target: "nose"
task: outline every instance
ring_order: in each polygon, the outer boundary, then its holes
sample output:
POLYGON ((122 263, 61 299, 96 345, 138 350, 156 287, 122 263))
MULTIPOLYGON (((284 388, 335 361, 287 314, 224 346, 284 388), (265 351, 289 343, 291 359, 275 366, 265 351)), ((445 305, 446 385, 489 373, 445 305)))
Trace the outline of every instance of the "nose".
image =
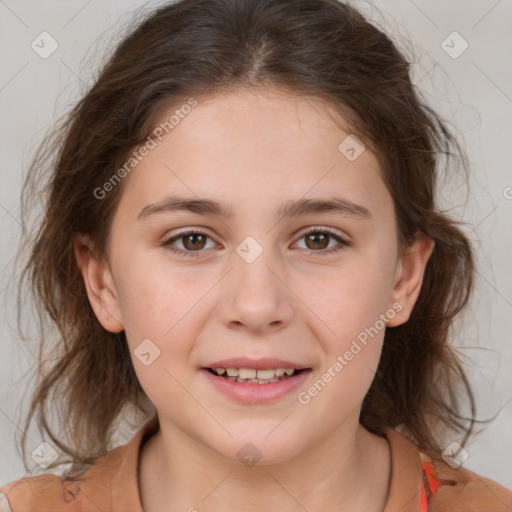
POLYGON ((249 334, 262 336, 278 331, 287 327, 293 319, 294 311, 294 296, 287 283, 280 266, 268 256, 271 251, 264 251, 254 262, 248 263, 237 255, 234 255, 235 268, 231 271, 222 291, 222 296, 218 305, 218 312, 220 319, 227 328, 236 330, 245 331, 249 334))

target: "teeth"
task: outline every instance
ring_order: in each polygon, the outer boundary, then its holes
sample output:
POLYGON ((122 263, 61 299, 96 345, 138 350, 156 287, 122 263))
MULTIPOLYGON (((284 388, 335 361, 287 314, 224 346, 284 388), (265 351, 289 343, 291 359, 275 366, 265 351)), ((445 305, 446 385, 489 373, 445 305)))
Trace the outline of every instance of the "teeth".
POLYGON ((231 381, 236 381, 242 383, 265 384, 279 381, 286 377, 294 374, 296 370, 294 369, 287 369, 283 368, 258 370, 245 368, 215 368, 214 371, 217 375, 224 377, 231 381))
POLYGON ((273 378, 275 375, 275 370, 271 369, 266 369, 268 370, 257 370, 257 376, 258 380, 267 380, 273 378))
POLYGON ((258 373, 258 377, 260 377, 259 374, 259 370, 258 372, 254 369, 250 369, 242 368, 237 371, 238 375, 241 379, 255 379, 258 373))

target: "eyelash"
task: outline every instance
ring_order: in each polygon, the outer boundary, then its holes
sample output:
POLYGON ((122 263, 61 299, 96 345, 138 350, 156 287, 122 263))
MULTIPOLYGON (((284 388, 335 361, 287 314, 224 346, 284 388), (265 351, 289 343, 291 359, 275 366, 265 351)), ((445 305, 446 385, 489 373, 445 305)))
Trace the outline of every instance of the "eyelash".
MULTIPOLYGON (((343 239, 333 230, 329 228, 314 226, 306 232, 302 233, 297 241, 311 234, 316 233, 328 234, 331 237, 336 239, 339 243, 339 245, 331 249, 317 250, 310 250, 311 253, 318 253, 319 256, 329 255, 340 251, 351 245, 350 243, 343 239)), ((205 250, 189 251, 178 249, 172 246, 172 243, 186 236, 193 234, 200 234, 212 239, 205 233, 198 229, 189 229, 171 237, 162 243, 163 246, 167 246, 170 250, 179 255, 183 255, 193 257, 199 256, 205 250)))

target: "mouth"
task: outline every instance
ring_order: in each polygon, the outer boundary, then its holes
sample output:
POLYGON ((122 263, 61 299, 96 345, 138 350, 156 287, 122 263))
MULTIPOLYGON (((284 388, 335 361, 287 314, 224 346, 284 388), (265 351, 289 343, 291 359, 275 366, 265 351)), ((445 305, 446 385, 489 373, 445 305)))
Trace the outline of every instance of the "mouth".
POLYGON ((256 358, 242 356, 222 360, 212 361, 200 368, 200 372, 205 378, 207 383, 220 393, 245 405, 254 404, 272 403, 291 395, 308 382, 313 371, 308 365, 272 357, 256 358))
POLYGON ((282 381, 294 377, 309 369, 285 368, 253 369, 254 368, 230 368, 218 367, 216 368, 204 368, 209 372, 216 377, 220 377, 229 381, 236 382, 243 384, 260 384, 264 385, 282 381))
POLYGON ((279 360, 242 361, 238 359, 214 363, 212 367, 201 367, 201 372, 213 389, 230 398, 245 405, 267 404, 272 403, 291 395, 306 384, 312 372, 312 368, 297 367, 292 363, 279 360), (242 365, 237 368, 235 362, 242 365), (287 363, 282 365, 278 363, 287 363))

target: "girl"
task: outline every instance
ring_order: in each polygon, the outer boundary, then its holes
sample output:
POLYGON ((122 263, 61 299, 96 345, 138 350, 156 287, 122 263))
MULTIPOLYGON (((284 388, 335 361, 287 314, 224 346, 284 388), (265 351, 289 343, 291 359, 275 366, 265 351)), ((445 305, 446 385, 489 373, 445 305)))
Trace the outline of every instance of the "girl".
POLYGON ((475 424, 473 397, 461 365, 449 341, 450 325, 469 301, 474 262, 469 241, 451 219, 436 209, 435 183, 443 162, 458 146, 438 116, 421 102, 409 78, 409 65, 387 36, 351 7, 335 0, 183 0, 160 7, 121 43, 96 82, 34 164, 24 191, 25 213, 43 163, 51 166, 45 213, 32 245, 22 281, 29 280, 41 307, 41 321, 48 313, 60 334, 50 362, 41 348, 41 374, 24 430, 34 417, 51 440, 30 454, 44 469, 72 463, 61 475, 47 474, 20 479, 3 487, 2 511, 186 511, 243 510, 372 511, 511 510, 512 492, 464 468, 465 444, 475 424), (128 443, 112 449, 112 437, 122 419, 134 417, 141 427, 128 443), (51 428, 49 403, 59 400, 61 429, 51 428), (469 419, 462 416, 461 385, 473 409, 469 419), (464 433, 460 446, 453 438, 464 433))

